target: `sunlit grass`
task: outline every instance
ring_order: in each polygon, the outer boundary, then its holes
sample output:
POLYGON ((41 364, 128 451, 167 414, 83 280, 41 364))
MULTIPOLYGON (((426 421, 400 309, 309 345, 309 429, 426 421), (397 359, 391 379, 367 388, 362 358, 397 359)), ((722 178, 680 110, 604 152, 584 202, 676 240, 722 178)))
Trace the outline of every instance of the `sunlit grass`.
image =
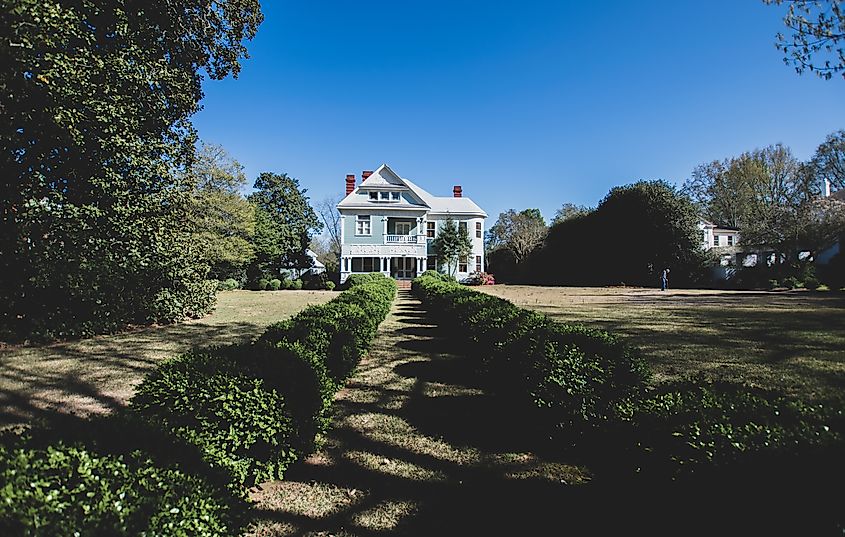
POLYGON ((213 313, 201 319, 164 326, 154 326, 132 329, 118 334, 98 336, 88 339, 33 346, 8 346, 0 349, 0 426, 24 422, 36 417, 48 419, 55 414, 87 415, 106 412, 126 403, 145 374, 163 360, 177 355, 195 347, 208 347, 248 341, 261 334, 267 325, 289 317, 311 304, 326 302, 337 294, 325 291, 294 291, 272 292, 229 291, 218 293, 218 304, 213 313))
POLYGON ((579 323, 608 330, 619 335, 642 350, 655 372, 655 382, 666 382, 697 374, 750 384, 812 399, 823 399, 840 395, 845 387, 845 299, 841 293, 785 292, 742 292, 695 290, 660 291, 634 288, 574 288, 497 285, 478 289, 510 300, 518 305, 544 312, 556 320, 579 323))

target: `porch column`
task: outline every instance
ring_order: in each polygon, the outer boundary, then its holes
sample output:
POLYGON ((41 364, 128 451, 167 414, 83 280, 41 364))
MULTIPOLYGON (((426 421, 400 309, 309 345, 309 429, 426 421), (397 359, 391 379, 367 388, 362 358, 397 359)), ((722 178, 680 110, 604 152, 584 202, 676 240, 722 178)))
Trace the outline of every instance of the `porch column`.
POLYGON ((391 276, 392 257, 386 257, 387 267, 386 272, 385 270, 385 275, 389 277, 391 276))

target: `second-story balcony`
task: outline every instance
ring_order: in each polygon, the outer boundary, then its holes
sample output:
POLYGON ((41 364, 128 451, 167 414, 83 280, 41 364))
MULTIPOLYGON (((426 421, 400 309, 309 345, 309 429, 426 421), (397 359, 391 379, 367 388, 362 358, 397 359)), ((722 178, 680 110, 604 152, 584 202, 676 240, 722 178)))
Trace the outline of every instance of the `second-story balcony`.
POLYGON ((426 239, 424 235, 410 234, 384 234, 384 244, 426 244, 426 239))

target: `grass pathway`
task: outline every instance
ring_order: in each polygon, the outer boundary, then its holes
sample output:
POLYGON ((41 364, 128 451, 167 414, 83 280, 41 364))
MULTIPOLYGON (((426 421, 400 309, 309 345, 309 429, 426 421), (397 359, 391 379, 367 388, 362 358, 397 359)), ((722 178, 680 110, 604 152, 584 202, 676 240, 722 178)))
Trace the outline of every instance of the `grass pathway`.
POLYGON ((479 390, 465 359, 444 352, 449 346, 440 339, 421 307, 408 291, 402 291, 382 326, 371 350, 346 388, 339 393, 335 405, 336 418, 323 450, 290 471, 285 481, 265 483, 251 494, 257 505, 252 535, 376 535, 464 533, 522 531, 534 525, 546 526, 560 515, 560 504, 590 479, 583 468, 533 453, 529 448, 542 443, 498 399, 479 390))

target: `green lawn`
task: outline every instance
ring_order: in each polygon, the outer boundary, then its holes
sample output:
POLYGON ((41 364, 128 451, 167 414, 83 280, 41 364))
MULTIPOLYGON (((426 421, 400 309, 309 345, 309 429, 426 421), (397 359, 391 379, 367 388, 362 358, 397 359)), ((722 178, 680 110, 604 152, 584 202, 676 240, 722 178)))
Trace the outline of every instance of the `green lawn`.
POLYGON ((246 341, 259 335, 267 325, 291 316, 311 304, 327 302, 337 294, 325 291, 293 291, 271 292, 229 291, 219 293, 216 310, 204 318, 171 325, 144 327, 113 335, 98 336, 89 339, 34 346, 8 346, 0 348, 0 427, 29 421, 33 418, 51 419, 57 415, 85 416, 109 411, 125 404, 144 375, 159 362, 195 347, 206 347, 246 341))
POLYGON ((478 289, 510 300, 518 305, 544 312, 559 321, 580 323, 616 333, 641 349, 651 365, 657 382, 665 382, 700 373, 712 378, 740 381, 816 400, 842 395, 845 387, 845 298, 842 294, 801 291, 783 292, 753 292, 698 290, 675 290, 664 292, 658 290, 635 288, 576 288, 497 285, 478 289))

